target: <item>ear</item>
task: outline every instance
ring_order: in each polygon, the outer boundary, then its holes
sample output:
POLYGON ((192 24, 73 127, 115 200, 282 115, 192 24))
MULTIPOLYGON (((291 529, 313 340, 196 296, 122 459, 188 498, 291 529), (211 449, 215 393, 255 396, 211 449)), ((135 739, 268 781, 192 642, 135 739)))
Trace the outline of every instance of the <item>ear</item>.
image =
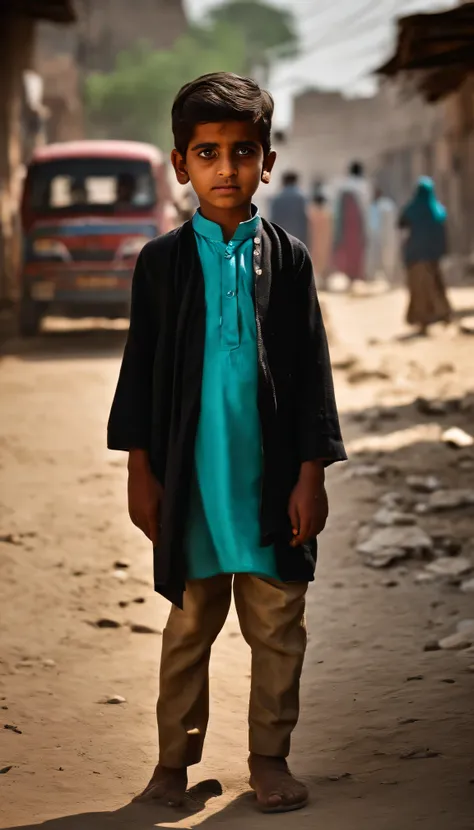
POLYGON ((265 184, 269 184, 271 180, 271 175, 276 159, 276 152, 272 151, 266 156, 264 160, 262 173, 261 177, 261 181, 265 184))
POLYGON ((184 157, 174 148, 171 154, 171 162, 175 171, 176 176, 177 180, 181 185, 185 185, 189 183, 190 179, 188 174, 184 157))

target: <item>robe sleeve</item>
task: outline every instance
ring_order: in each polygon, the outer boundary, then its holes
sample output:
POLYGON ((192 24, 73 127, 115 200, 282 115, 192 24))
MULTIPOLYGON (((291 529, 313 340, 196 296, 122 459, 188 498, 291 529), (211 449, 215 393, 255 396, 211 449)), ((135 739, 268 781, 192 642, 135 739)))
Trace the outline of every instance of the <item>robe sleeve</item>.
POLYGON ((296 393, 297 419, 299 458, 300 463, 323 458, 326 466, 335 462, 347 459, 342 439, 335 397, 330 358, 326 334, 316 290, 311 261, 309 254, 305 247, 301 246, 301 263, 296 275, 297 308, 298 322, 298 363, 296 393))
POLYGON ((157 315, 153 312, 154 306, 150 270, 147 260, 147 246, 144 247, 137 261, 132 283, 130 324, 117 386, 108 422, 107 437, 107 445, 109 449, 129 451, 133 449, 150 449, 152 406, 153 367, 158 331, 157 315))

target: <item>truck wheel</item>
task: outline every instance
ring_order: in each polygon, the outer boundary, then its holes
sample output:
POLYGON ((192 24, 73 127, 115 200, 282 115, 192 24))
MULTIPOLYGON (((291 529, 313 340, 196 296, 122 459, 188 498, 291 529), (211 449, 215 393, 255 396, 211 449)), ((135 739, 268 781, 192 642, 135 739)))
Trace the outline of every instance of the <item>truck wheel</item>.
POLYGON ((40 306, 28 297, 23 297, 21 302, 19 320, 19 327, 20 335, 25 338, 37 336, 39 332, 42 318, 42 311, 40 306))

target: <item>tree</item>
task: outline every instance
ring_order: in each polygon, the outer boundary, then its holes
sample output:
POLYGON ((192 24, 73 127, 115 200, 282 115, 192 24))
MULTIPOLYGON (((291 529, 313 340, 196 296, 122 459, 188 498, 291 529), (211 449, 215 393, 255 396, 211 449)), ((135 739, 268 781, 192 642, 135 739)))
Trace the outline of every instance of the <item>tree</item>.
POLYGON ((264 67, 267 71, 277 55, 279 59, 297 56, 299 49, 299 40, 296 28, 293 12, 276 8, 262 0, 229 0, 211 10, 207 18, 215 25, 227 24, 235 34, 240 31, 244 38, 246 46, 246 72, 250 74, 258 67, 264 67))
POLYGON ((185 83, 202 74, 217 71, 229 71, 241 73, 245 70, 246 50, 243 34, 230 30, 229 24, 217 23, 211 27, 190 27, 189 31, 176 42, 172 50, 152 50, 147 43, 138 43, 120 54, 113 73, 94 73, 86 79, 85 91, 89 133, 100 138, 121 138, 144 141, 156 144, 166 151, 171 145, 170 117, 172 102, 179 88, 185 83))

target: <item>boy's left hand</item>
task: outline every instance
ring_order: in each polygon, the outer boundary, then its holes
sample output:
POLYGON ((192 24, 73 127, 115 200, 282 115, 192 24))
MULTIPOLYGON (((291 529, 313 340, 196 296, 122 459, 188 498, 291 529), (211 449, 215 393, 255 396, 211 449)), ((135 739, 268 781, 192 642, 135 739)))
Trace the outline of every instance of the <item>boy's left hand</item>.
POLYGON ((328 500, 324 482, 324 468, 321 461, 306 462, 302 465, 299 479, 291 495, 288 510, 293 532, 292 547, 297 547, 320 534, 324 528, 328 517, 328 500))

